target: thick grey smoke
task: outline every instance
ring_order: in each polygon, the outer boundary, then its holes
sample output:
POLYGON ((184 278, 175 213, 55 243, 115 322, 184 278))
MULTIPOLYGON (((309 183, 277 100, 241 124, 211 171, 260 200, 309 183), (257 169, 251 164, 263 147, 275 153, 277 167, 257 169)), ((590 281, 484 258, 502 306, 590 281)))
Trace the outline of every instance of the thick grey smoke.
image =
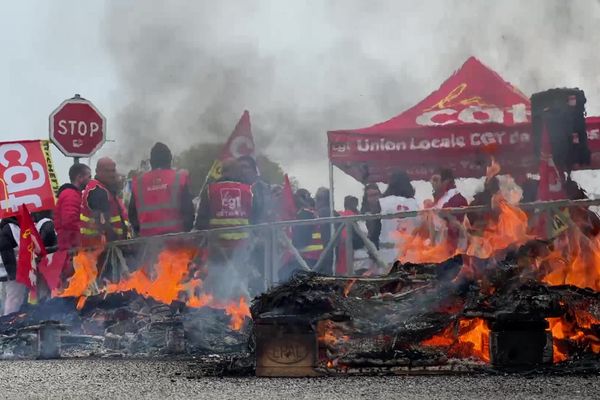
POLYGON ((527 94, 555 86, 578 86, 587 91, 589 112, 600 112, 596 68, 600 58, 590 44, 599 42, 600 32, 596 27, 600 11, 599 2, 550 0, 493 2, 489 1, 447 0, 414 2, 345 0, 333 1, 162 1, 114 1, 108 8, 105 23, 110 52, 118 75, 120 111, 111 129, 118 135, 121 162, 134 167, 155 140, 165 140, 177 151, 197 142, 225 140, 244 109, 251 111, 254 132, 261 151, 282 164, 310 186, 325 185, 326 130, 366 126, 394 116, 432 91, 471 55, 479 58, 527 94))

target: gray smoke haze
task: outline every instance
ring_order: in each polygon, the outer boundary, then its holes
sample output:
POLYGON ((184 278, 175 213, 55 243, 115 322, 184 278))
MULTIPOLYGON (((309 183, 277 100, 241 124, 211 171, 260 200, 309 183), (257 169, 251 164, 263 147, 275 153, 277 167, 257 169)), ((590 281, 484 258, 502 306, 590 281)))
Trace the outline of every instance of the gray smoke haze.
POLYGON ((326 185, 326 130, 362 127, 390 118, 420 100, 436 88, 472 54, 477 57, 527 94, 557 86, 578 86, 584 89, 588 98, 588 113, 599 113, 600 96, 596 74, 600 58, 593 44, 600 42, 600 32, 597 28, 600 6, 598 2, 553 0, 492 2, 488 1, 449 0, 412 2, 388 1, 174 1, 113 2, 108 8, 104 26, 111 56, 119 79, 119 113, 112 127, 119 139, 119 162, 134 167, 157 139, 167 142, 177 151, 197 142, 224 141, 244 109, 250 109, 255 137, 260 151, 280 163, 309 186, 326 185))

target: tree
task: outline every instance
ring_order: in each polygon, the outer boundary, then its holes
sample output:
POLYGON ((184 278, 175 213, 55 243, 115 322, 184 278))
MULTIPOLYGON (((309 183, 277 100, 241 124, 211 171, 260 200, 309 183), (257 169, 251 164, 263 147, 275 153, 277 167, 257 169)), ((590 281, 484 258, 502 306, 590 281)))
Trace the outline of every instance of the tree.
MULTIPOLYGON (((207 175, 214 161, 219 155, 223 147, 222 143, 202 143, 194 145, 175 156, 174 163, 178 168, 188 169, 190 176, 190 188, 193 194, 198 194, 204 183, 207 175)), ((281 166, 264 155, 257 156, 257 164, 262 178, 267 182, 271 184, 282 184, 284 174, 281 166)))

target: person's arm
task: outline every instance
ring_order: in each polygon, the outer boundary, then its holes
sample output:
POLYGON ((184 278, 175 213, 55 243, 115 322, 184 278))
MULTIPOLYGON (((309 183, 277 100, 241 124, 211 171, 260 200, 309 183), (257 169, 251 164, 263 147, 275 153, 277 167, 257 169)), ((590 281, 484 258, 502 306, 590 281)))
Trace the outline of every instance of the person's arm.
POLYGON ((184 232, 189 232, 193 228, 194 224, 194 214, 193 197, 190 190, 188 185, 186 184, 183 188, 181 199, 181 213, 183 222, 183 226, 184 232))
POLYGON ((134 233, 137 237, 139 235, 140 227, 137 211, 136 201, 135 198, 135 194, 131 192, 131 195, 128 208, 128 218, 134 233))

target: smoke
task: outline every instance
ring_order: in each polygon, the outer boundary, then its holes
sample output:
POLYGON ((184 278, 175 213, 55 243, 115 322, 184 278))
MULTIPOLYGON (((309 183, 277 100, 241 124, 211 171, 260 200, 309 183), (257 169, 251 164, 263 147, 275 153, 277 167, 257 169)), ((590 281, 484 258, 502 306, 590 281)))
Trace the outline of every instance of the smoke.
POLYGON ((118 114, 111 127, 119 143, 118 161, 123 165, 133 167, 146 155, 153 141, 164 140, 177 152, 197 142, 224 141, 244 109, 250 110, 259 151, 282 164, 285 169, 298 176, 302 184, 316 187, 325 184, 326 130, 363 127, 390 118, 420 100, 436 88, 471 55, 476 56, 527 94, 557 86, 579 86, 587 92, 589 113, 600 112, 596 99, 600 96, 595 74, 599 56, 587 44, 600 40, 600 32, 595 28, 600 9, 598 2, 566 2, 561 0, 513 1, 496 2, 467 0, 406 2, 348 0, 291 2, 269 1, 204 1, 186 2, 174 1, 110 2, 104 24, 108 46, 119 81, 118 114))

